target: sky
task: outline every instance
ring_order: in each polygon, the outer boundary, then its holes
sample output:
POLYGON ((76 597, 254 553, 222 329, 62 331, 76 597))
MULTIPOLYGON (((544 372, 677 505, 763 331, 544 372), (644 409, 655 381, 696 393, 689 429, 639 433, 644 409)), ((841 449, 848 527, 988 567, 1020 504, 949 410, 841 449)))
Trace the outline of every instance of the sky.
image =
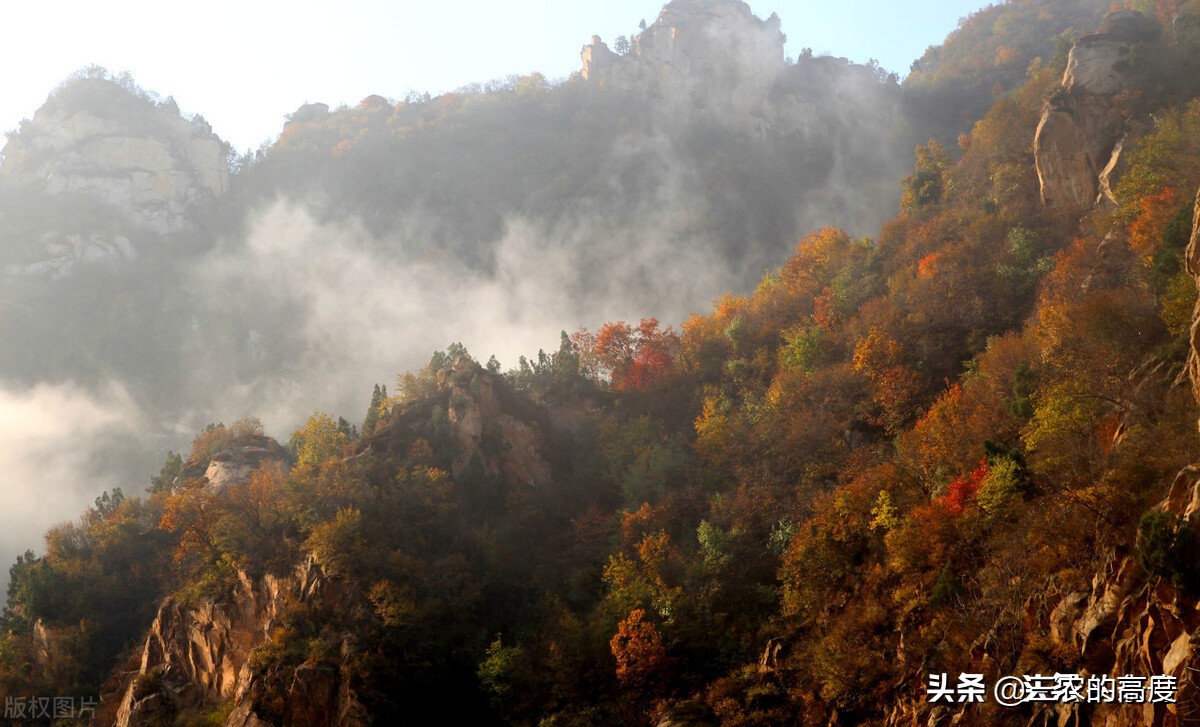
MULTIPOLYGON (((176 99, 183 112, 203 114, 217 133, 240 150, 253 149, 277 136, 287 115, 306 102, 353 104, 372 93, 399 100, 411 92, 437 94, 471 83, 538 71, 554 80, 579 69, 579 49, 594 33, 610 43, 616 36, 636 34, 640 19, 652 23, 662 6, 661 0, 450 0, 443 2, 344 0, 337 2, 210 0, 203 4, 139 0, 115 0, 105 3, 70 1, 49 3, 24 2, 6 10, 6 40, 0 44, 0 130, 10 130, 34 113, 54 87, 75 70, 95 63, 114 71, 129 71, 143 88, 176 99)), ((806 48, 863 63, 872 58, 903 76, 928 45, 939 44, 963 16, 989 4, 980 0, 838 0, 751 0, 750 7, 762 19, 775 12, 782 18, 789 58, 806 48)))

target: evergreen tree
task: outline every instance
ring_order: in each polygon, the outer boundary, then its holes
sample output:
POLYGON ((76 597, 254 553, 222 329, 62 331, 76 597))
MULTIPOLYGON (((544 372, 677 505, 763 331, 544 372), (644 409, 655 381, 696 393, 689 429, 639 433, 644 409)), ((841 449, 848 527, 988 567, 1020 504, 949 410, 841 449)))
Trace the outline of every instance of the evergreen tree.
POLYGON ((371 436, 375 431, 378 423, 379 415, 387 398, 386 386, 375 384, 370 404, 363 424, 361 430, 363 436, 371 436))

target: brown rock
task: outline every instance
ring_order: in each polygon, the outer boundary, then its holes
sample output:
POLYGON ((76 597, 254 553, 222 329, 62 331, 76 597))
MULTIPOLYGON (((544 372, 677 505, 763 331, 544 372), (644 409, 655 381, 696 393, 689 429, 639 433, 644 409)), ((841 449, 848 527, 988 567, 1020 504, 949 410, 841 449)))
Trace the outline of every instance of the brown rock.
POLYGON ((1034 152, 1043 204, 1076 211, 1085 209, 1099 201, 1115 202, 1113 190, 1135 111, 1137 55, 1148 45, 1157 42, 1157 35, 1146 25, 1148 21, 1135 11, 1123 11, 1108 15, 1099 32, 1077 39, 1071 50, 1060 88, 1047 102, 1035 134, 1034 152))
POLYGON ((511 482, 535 485, 548 481, 551 476, 550 467, 544 458, 545 444, 539 430, 528 420, 513 415, 500 401, 508 389, 502 378, 485 370, 476 363, 465 358, 454 361, 448 416, 459 444, 459 453, 452 465, 453 474, 457 477, 475 464, 481 466, 483 476, 503 478, 511 482))
MULTIPOLYGON (((125 727, 152 724, 166 715, 234 698, 237 704, 228 724, 247 726, 262 724, 253 712, 250 658, 255 650, 267 641, 287 596, 329 609, 336 589, 327 588, 329 581, 312 559, 307 560, 287 579, 267 575, 257 579, 240 572, 236 583, 219 598, 206 598, 190 605, 171 597, 162 604, 142 647, 134 670, 122 676, 122 686, 103 700, 96 714, 115 715, 113 722, 101 722, 125 727)), ((317 673, 297 675, 291 691, 307 700, 310 687, 315 699, 326 693, 317 673)), ((331 704, 338 704, 336 681, 331 704)))

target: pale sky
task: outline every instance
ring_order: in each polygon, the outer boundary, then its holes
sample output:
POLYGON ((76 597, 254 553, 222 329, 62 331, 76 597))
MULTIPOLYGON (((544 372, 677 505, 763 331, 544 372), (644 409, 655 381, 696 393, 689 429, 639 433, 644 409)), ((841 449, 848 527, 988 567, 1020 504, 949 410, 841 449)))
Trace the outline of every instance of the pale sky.
MULTIPOLYGON (((203 114, 217 133, 243 151, 277 136, 286 115, 305 102, 352 105, 371 93, 399 100, 411 91, 437 94, 473 82, 539 71, 553 80, 579 69, 579 49, 595 33, 611 44, 616 35, 637 33, 639 21, 653 22, 661 8, 661 0, 449 0, 441 2, 341 0, 337 3, 271 0, 217 0, 184 4, 169 0, 53 1, 44 3, 22 2, 5 8, 5 40, 0 45, 0 130, 12 130, 42 104, 50 91, 70 73, 91 63, 131 73, 140 85, 163 96, 173 95, 183 111, 203 114)), ((760 18, 778 12, 788 39, 786 54, 794 58, 805 47, 862 62, 872 58, 903 76, 928 45, 940 43, 962 17, 988 4, 980 0, 750 0, 750 6, 760 18)))

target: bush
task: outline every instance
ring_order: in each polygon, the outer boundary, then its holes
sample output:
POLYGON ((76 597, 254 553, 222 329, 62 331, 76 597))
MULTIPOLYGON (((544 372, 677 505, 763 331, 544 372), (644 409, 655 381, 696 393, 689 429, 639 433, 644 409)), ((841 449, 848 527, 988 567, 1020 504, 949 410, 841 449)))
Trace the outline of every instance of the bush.
POLYGON ((1150 575, 1168 579, 1179 588, 1190 595, 1200 594, 1200 564, 1196 556, 1200 540, 1191 524, 1166 511, 1151 509, 1140 518, 1137 542, 1137 551, 1139 563, 1150 575))

